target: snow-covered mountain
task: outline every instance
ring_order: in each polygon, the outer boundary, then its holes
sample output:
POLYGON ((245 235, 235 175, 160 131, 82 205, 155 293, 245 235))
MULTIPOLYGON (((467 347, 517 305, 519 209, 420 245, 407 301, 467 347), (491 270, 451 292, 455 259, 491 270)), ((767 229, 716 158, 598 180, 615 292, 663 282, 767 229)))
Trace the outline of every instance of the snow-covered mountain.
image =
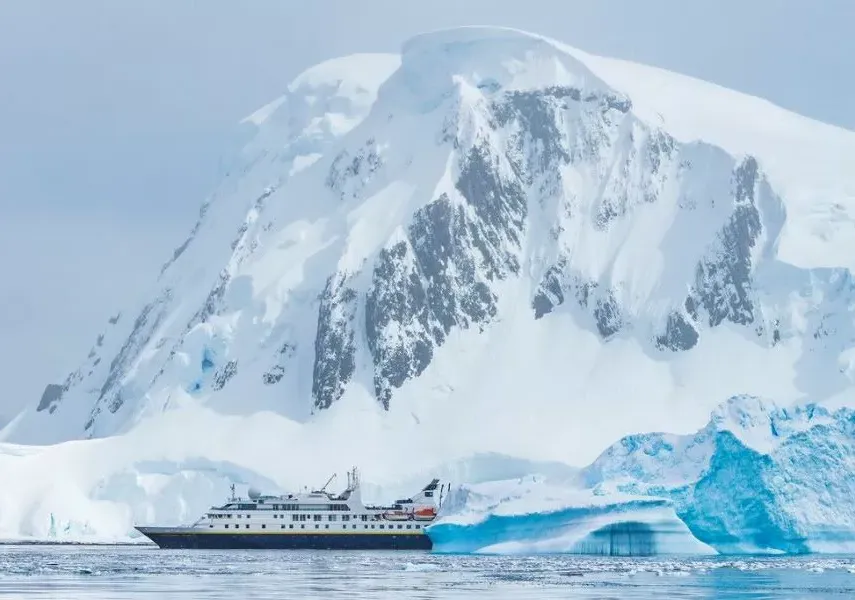
MULTIPOLYGON (((144 461, 126 446, 143 432, 163 449, 146 448, 144 464, 201 459, 229 461, 223 450, 266 444, 264 452, 248 451, 235 463, 282 485, 309 475, 305 464, 290 472, 249 463, 266 452, 312 453, 313 469, 344 468, 355 462, 388 483, 469 455, 489 452, 582 466, 617 439, 641 431, 691 432, 703 427, 712 408, 733 395, 748 394, 790 402, 846 404, 855 374, 852 267, 855 262, 855 134, 795 115, 767 102, 660 69, 594 56, 524 31, 473 27, 424 34, 406 42, 400 55, 358 55, 322 63, 299 76, 281 97, 244 119, 258 131, 218 190, 202 204, 197 224, 167 260, 150 294, 110 317, 82 364, 3 429, 2 440, 16 444, 43 444, 124 434, 122 461, 144 461), (263 439, 248 426, 268 418, 263 439)), ((15 457, 32 451, 8 446, 15 457)), ((49 458, 30 458, 47 470, 49 458)), ((170 462, 169 476, 185 472, 170 462)))

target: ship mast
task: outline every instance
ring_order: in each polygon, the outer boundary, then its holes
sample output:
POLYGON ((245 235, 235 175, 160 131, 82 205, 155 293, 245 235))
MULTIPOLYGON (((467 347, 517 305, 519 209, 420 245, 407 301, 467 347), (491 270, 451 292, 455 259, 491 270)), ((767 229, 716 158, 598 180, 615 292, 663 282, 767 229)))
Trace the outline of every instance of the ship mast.
POLYGON ((327 487, 336 477, 336 473, 334 473, 321 488, 319 491, 324 492, 327 487))

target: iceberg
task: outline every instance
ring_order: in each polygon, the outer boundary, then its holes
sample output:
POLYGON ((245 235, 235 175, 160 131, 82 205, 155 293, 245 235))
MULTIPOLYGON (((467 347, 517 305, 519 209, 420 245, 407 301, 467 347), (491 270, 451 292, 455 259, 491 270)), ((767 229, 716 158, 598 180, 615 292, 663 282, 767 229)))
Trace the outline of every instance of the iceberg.
POLYGON ((619 555, 735 553, 842 553, 855 551, 855 508, 850 501, 855 490, 855 411, 844 407, 834 411, 812 403, 787 407, 753 396, 734 396, 715 410, 706 426, 693 435, 654 433, 627 436, 607 449, 576 477, 563 481, 546 478, 463 486, 453 491, 440 512, 439 520, 427 530, 439 552, 558 552, 619 555))
POLYGON ((696 539, 676 514, 670 500, 614 494, 610 497, 597 496, 587 491, 537 482, 536 477, 524 480, 495 482, 457 489, 450 494, 443 507, 441 519, 426 529, 438 553, 567 553, 615 556, 647 556, 665 554, 715 554, 715 550, 696 539))

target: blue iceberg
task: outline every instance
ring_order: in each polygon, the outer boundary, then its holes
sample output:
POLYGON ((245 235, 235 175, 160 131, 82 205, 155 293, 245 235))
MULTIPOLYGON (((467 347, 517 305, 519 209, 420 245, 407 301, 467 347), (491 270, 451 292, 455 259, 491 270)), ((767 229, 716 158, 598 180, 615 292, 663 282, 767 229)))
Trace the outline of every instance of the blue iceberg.
POLYGON ((813 404, 785 408, 752 396, 735 396, 719 407, 704 428, 692 435, 653 433, 628 436, 615 443, 575 477, 562 480, 535 477, 525 480, 484 483, 454 490, 444 504, 438 521, 427 530, 439 552, 557 552, 621 555, 724 553, 768 553, 855 552, 855 436, 855 412, 844 407, 835 411, 813 404))
MULTIPOLYGON (((505 494, 498 506, 492 506, 481 512, 471 510, 471 500, 463 502, 464 509, 453 515, 446 514, 427 530, 436 552, 453 553, 568 553, 616 556, 645 556, 665 554, 715 554, 714 550, 695 539, 682 521, 678 518, 668 500, 656 498, 615 498, 604 500, 590 494, 585 496, 565 490, 565 498, 572 497, 575 505, 562 508, 539 508, 531 489, 522 482, 500 482, 506 485, 505 494), (517 511, 508 506, 521 500, 534 504, 517 511), (520 490, 516 494, 512 491, 515 486, 520 490)), ((473 492, 467 489, 463 496, 473 492)), ((449 500, 455 502, 453 495, 449 500)))

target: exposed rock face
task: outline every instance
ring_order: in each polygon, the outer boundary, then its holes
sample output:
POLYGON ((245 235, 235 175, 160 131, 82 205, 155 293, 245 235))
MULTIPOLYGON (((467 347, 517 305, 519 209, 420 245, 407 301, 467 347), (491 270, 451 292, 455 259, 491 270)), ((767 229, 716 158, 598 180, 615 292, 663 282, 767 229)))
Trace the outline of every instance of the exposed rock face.
POLYGON ((388 408, 393 388, 399 387, 406 381, 421 374, 452 328, 487 323, 496 313, 496 293, 491 289, 490 282, 518 274, 520 267, 519 251, 526 210, 525 198, 519 182, 503 180, 494 161, 483 147, 474 147, 462 159, 460 176, 455 186, 465 204, 453 202, 446 193, 417 211, 408 230, 408 239, 381 251, 374 270, 372 286, 366 302, 366 332, 375 367, 375 387, 378 399, 388 408))
POLYGON ((222 368, 217 370, 214 376, 212 387, 213 391, 218 391, 224 388, 226 384, 233 376, 237 374, 237 360, 229 360, 222 368))
POLYGON ((700 336, 688 319, 680 311, 675 311, 669 314, 664 335, 658 336, 656 340, 657 347, 674 351, 685 351, 690 349, 696 345, 700 336))
POLYGON ((53 409, 55 403, 59 401, 63 392, 63 387, 56 384, 47 384, 37 407, 38 411, 53 409))
POLYGON ((339 276, 331 276, 322 295, 318 319, 312 392, 317 408, 327 408, 342 395, 355 370, 355 320, 358 297, 356 291, 346 285, 344 278, 339 276))
MULTIPOLYGON (((751 274, 753 267, 751 252, 762 229, 759 211, 754 203, 754 191, 757 184, 758 173, 756 160, 748 157, 735 171, 734 209, 731 218, 719 234, 717 247, 713 255, 705 259, 698 265, 693 293, 691 297, 691 306, 704 308, 708 315, 709 326, 714 327, 726 319, 734 323, 746 325, 754 321, 754 307, 751 295, 751 274)), ((697 311, 693 307, 692 312, 697 316, 697 311)))

